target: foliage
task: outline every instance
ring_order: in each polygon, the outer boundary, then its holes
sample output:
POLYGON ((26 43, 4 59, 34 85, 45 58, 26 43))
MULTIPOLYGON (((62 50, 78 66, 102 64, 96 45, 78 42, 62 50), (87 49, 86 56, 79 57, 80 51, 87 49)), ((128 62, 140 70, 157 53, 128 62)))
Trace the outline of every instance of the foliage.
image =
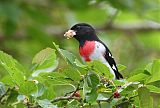
MULTIPOLYGON (((0 49, 12 55, 17 59, 24 65, 28 66, 34 54, 38 51, 46 47, 52 47, 52 41, 55 41, 65 49, 72 50, 77 48, 76 42, 72 41, 67 41, 63 38, 63 34, 65 30, 75 23, 84 22, 88 23, 94 26, 96 29, 100 38, 106 43, 112 51, 115 58, 117 62, 127 65, 127 71, 133 71, 134 68, 140 67, 151 61, 152 59, 159 58, 160 44, 159 29, 156 25, 160 22, 159 14, 160 10, 159 6, 160 0, 95 0, 40 0, 0 0, 0 49), (73 44, 72 47, 68 47, 69 42, 73 44), (108 26, 108 28, 104 28, 104 26, 108 26), (115 24, 115 27, 110 26, 115 24)), ((0 78, 1 78, 5 75, 5 71, 0 68, 1 73, 0 78)), ((125 76, 128 76, 129 73, 125 72, 125 76)))
POLYGON ((64 106, 71 108, 76 108, 81 106, 97 108, 98 106, 104 108, 112 106, 116 107, 120 106, 124 107, 139 107, 158 108, 160 101, 159 60, 154 60, 160 57, 159 50, 160 52, 160 24, 159 9, 160 0, 0 0, 0 65, 0 107, 4 108, 9 107, 15 107, 20 108, 28 106, 29 107, 52 107, 54 108, 64 106), (112 76, 105 65, 97 61, 85 64, 80 62, 77 49, 78 47, 76 41, 72 40, 67 40, 63 38, 64 31, 70 28, 74 23, 85 22, 94 26, 100 39, 107 44, 115 59, 118 64, 118 68, 125 78, 125 80, 116 81, 118 80, 111 81, 112 76), (62 50, 54 44, 54 48, 52 48, 52 40, 63 48, 62 50), (73 54, 68 51, 74 51, 73 54), (39 50, 39 53, 35 55, 39 50), (148 62, 149 64, 145 66, 148 62))
MULTIPOLYGON (((157 106, 153 105, 153 101, 160 101, 159 99, 155 100, 152 94, 160 94, 160 87, 158 82, 160 81, 160 60, 155 60, 147 65, 144 69, 140 69, 133 72, 131 76, 125 79, 117 80, 112 80, 113 76, 109 71, 108 67, 100 62, 99 61, 95 61, 84 64, 79 61, 74 55, 66 50, 59 48, 60 47, 53 42, 55 49, 49 48, 44 49, 34 56, 32 63, 35 65, 31 69, 27 69, 23 66, 16 60, 9 55, 1 51, 0 54, 0 64, 8 71, 8 75, 1 79, 0 86, 0 103, 2 107, 26 107, 24 106, 35 108, 41 107, 44 108, 52 108, 65 107, 69 108, 90 107, 95 107, 106 108, 106 106, 116 108, 114 107, 133 108, 137 107, 144 108, 154 108, 159 106, 160 104, 157 104, 157 106), (67 64, 66 68, 57 67, 57 63, 54 62, 58 60, 56 55, 55 50, 62 56, 67 64), (44 70, 35 75, 34 76, 35 70, 44 70), (53 67, 53 62, 55 68, 50 69, 45 69, 48 68, 53 67)), ((118 67, 121 71, 125 69, 125 66, 119 64, 118 67)))

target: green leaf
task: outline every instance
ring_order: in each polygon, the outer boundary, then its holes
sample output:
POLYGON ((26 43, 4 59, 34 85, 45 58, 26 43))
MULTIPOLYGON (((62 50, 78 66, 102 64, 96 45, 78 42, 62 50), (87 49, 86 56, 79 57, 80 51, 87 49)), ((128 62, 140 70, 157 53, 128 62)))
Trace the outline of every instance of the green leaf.
POLYGON ((17 98, 18 102, 24 101, 23 100, 27 97, 25 95, 18 95, 17 98))
POLYGON ((146 85, 145 87, 150 90, 150 92, 156 93, 160 93, 160 88, 157 87, 153 85, 146 85))
POLYGON ((104 100, 104 101, 108 100, 109 99, 107 98, 112 96, 112 94, 103 93, 99 93, 97 99, 98 100, 104 100))
POLYGON ((107 89, 105 85, 101 83, 99 86, 98 84, 97 93, 106 93, 108 95, 112 95, 112 92, 115 87, 112 85, 107 86, 107 89))
POLYGON ((45 99, 43 100, 39 100, 37 101, 39 105, 43 108, 58 108, 57 105, 53 105, 49 100, 45 99))
POLYGON ((60 77, 58 78, 52 78, 48 80, 48 83, 52 83, 52 85, 70 85, 70 82, 66 79, 60 77))
POLYGON ((57 85, 61 85, 61 86, 65 85, 74 86, 70 83, 72 82, 71 79, 70 79, 66 76, 63 74, 59 72, 54 72, 50 73, 42 73, 38 76, 34 78, 37 80, 39 80, 37 81, 45 85, 55 85, 53 86, 57 85))
POLYGON ((125 81, 121 80, 113 80, 114 85, 117 86, 121 86, 125 84, 125 81))
POLYGON ((32 63, 41 64, 43 64, 46 60, 50 59, 50 55, 51 56, 53 56, 54 60, 56 58, 55 51, 56 50, 49 48, 47 48, 40 51, 40 52, 35 55, 32 61, 32 63), (53 54, 54 55, 52 55, 52 54, 53 54))
POLYGON ((7 71, 11 77, 14 83, 15 83, 20 86, 20 85, 24 83, 25 79, 25 77, 24 73, 26 73, 26 72, 25 68, 21 65, 14 59, 9 55, 1 51, 0 52, 0 63, 7 71))
POLYGON ((56 50, 58 51, 59 47, 59 45, 56 45, 53 41, 53 44, 56 50))
POLYGON ((154 82, 148 83, 148 85, 152 85, 157 87, 160 88, 160 80, 154 82))
MULTIPOLYGON (((57 97, 66 95, 68 93, 72 92, 76 90, 76 87, 72 85, 53 85, 52 88, 53 86, 53 90, 55 93, 56 98, 57 97)), ((52 97, 52 99, 53 99, 53 98, 52 97)))
POLYGON ((86 77, 84 81, 83 90, 83 94, 85 97, 87 102, 92 103, 96 101, 98 94, 97 93, 97 89, 96 89, 98 85, 100 82, 99 78, 95 73, 91 73, 91 71, 86 77))
POLYGON ((68 77, 63 74, 58 72, 51 72, 53 73, 49 73, 41 76, 43 79, 44 80, 49 84, 56 85, 70 85, 70 80, 66 78, 68 77))
MULTIPOLYGON (((25 108, 26 106, 22 102, 15 105, 16 108, 25 108)), ((13 106, 14 106, 14 105, 13 106)))
POLYGON ((42 96, 39 97, 39 99, 45 99, 52 100, 55 96, 56 95, 54 90, 52 86, 48 87, 46 87, 45 86, 44 91, 42 95, 42 96))
POLYGON ((123 87, 119 89, 120 93, 122 96, 127 96, 125 95, 131 96, 135 95, 135 91, 136 92, 138 87, 142 85, 141 84, 140 82, 126 82, 124 86, 123 84, 123 87))
POLYGON ((116 106, 122 108, 129 108, 129 102, 125 101, 127 102, 123 102, 127 99, 126 98, 125 96, 121 96, 121 97, 117 99, 118 98, 113 98, 112 102, 111 100, 111 105, 114 106, 116 106))
POLYGON ((89 72, 86 78, 87 83, 89 87, 94 88, 98 87, 97 86, 100 82, 99 76, 94 73, 90 72, 89 72))
POLYGON ((87 102, 92 103, 96 102, 96 100, 98 96, 97 92, 95 91, 97 90, 92 89, 90 93, 86 94, 85 97, 87 102))
POLYGON ((143 81, 147 79, 149 75, 148 75, 141 73, 139 74, 137 74, 128 78, 127 81, 132 82, 139 81, 143 81))
POLYGON ((126 66, 125 66, 121 64, 117 64, 117 67, 119 71, 122 71, 126 69, 126 66))
POLYGON ((0 96, 1 96, 5 93, 6 89, 4 84, 1 82, 0 83, 0 96))
POLYGON ((75 55, 74 55, 68 51, 66 50, 60 49, 58 45, 56 45, 53 41, 53 45, 54 45, 56 49, 60 54, 67 62, 68 63, 72 65, 72 66, 76 66, 77 64, 75 63, 80 63, 80 61, 78 61, 78 60, 75 55))
POLYGON ((59 49, 59 51, 63 57, 67 60, 67 62, 73 65, 75 65, 74 62, 76 58, 75 55, 74 55, 71 53, 65 50, 61 49, 59 49))
POLYGON ((67 63, 73 66, 77 67, 82 68, 86 67, 86 65, 82 64, 76 57, 75 55, 66 50, 60 49, 58 45, 56 45, 53 41, 53 44, 55 48, 64 59, 64 61, 65 59, 67 63))
POLYGON ((154 60, 152 65, 151 72, 151 79, 147 82, 149 83, 160 80, 160 60, 154 60))
POLYGON ((4 84, 5 82, 5 85, 8 85, 12 87, 14 86, 14 83, 10 75, 8 75, 4 76, 1 80, 4 84))
POLYGON ((151 71, 153 63, 148 63, 150 64, 146 65, 145 70, 146 70, 151 73, 151 71))
POLYGON ((152 108, 153 104, 153 103, 150 96, 149 91, 146 87, 142 87, 138 89, 138 94, 139 98, 140 102, 139 100, 140 108, 152 108))
POLYGON ((79 105, 78 101, 74 100, 73 101, 69 101, 67 104, 67 108, 79 108, 78 103, 79 105))
POLYGON ((31 94, 36 92, 37 91, 37 87, 35 83, 32 81, 27 81, 25 82, 20 86, 19 91, 21 94, 27 95, 31 95, 31 94))
POLYGON ((76 66, 80 67, 84 67, 83 68, 87 66, 83 64, 77 59, 75 59, 74 64, 75 62, 76 66))
POLYGON ((96 61, 90 62, 87 64, 90 65, 92 67, 93 65, 93 68, 95 71, 96 72, 99 74, 101 73, 103 75, 104 74, 108 79, 112 79, 113 77, 113 75, 111 74, 109 69, 106 65, 99 61, 95 60, 96 61))
POLYGON ((43 84, 39 83, 35 86, 37 86, 37 91, 36 92, 32 94, 32 96, 37 97, 38 97, 42 96, 45 90, 45 88, 43 84))
POLYGON ((40 51, 40 52, 36 54, 32 61, 32 63, 38 64, 37 65, 34 69, 32 76, 34 76, 34 77, 43 72, 47 72, 47 73, 51 72, 56 69, 56 68, 58 65, 58 60, 57 62, 56 57, 55 50, 50 48, 47 48, 40 51))
POLYGON ((128 86, 125 88, 120 92, 121 94, 121 95, 125 96, 127 94, 132 94, 133 92, 133 91, 139 86, 135 87, 131 85, 129 86, 128 86))
POLYGON ((17 101, 18 91, 14 90, 10 90, 10 94, 8 98, 7 99, 6 103, 12 103, 16 101, 17 101))
POLYGON ((131 72, 130 71, 129 77, 132 77, 133 76, 144 72, 144 69, 137 69, 135 70, 131 72))
POLYGON ((81 78, 81 74, 80 73, 76 68, 72 67, 68 67, 67 69, 64 69, 62 73, 67 76, 67 77, 72 79, 73 80, 77 82, 78 81, 79 82, 81 78))
POLYGON ((92 89, 92 88, 88 86, 86 82, 85 83, 83 87, 83 94, 86 95, 91 93, 92 89))

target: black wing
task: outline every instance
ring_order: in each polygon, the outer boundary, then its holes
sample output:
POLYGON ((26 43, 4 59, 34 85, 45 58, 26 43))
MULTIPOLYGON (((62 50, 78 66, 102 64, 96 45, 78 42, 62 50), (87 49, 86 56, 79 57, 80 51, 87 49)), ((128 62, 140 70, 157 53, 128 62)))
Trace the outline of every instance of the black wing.
POLYGON ((105 46, 106 50, 104 57, 105 57, 105 58, 108 62, 115 74, 116 78, 117 79, 121 79, 122 78, 123 80, 123 77, 119 72, 114 59, 110 51, 107 47, 102 41, 101 43, 105 46))

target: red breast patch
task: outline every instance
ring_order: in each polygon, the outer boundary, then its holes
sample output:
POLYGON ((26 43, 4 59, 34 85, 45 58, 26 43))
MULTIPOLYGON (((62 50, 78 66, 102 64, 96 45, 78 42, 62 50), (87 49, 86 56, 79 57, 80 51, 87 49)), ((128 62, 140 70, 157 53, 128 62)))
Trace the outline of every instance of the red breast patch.
POLYGON ((86 61, 91 61, 89 57, 94 50, 95 46, 95 42, 93 41, 86 41, 83 47, 80 47, 79 52, 82 57, 84 57, 85 61, 88 62, 86 61))

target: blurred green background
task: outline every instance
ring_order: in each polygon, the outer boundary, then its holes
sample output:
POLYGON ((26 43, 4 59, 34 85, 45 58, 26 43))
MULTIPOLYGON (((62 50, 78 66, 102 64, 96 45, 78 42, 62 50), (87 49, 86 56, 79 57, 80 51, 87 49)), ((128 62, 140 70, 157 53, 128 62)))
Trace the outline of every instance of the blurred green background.
MULTIPOLYGON (((115 58, 117 63, 127 66, 127 68, 122 74, 127 77, 134 69, 144 67, 148 63, 156 59, 160 58, 160 0, 0 0, 0 50, 1 50, 11 55, 24 65, 30 67, 31 62, 33 57, 36 53, 44 48, 49 47, 53 47, 52 43, 53 41, 57 44, 59 44, 61 48, 68 50, 75 54, 79 57, 78 52, 78 42, 73 39, 68 40, 63 37, 64 32, 70 28, 73 25, 80 22, 85 22, 90 24, 95 27, 100 38, 107 44, 115 58)), ((7 74, 1 67, 0 69, 0 78, 7 74)))

